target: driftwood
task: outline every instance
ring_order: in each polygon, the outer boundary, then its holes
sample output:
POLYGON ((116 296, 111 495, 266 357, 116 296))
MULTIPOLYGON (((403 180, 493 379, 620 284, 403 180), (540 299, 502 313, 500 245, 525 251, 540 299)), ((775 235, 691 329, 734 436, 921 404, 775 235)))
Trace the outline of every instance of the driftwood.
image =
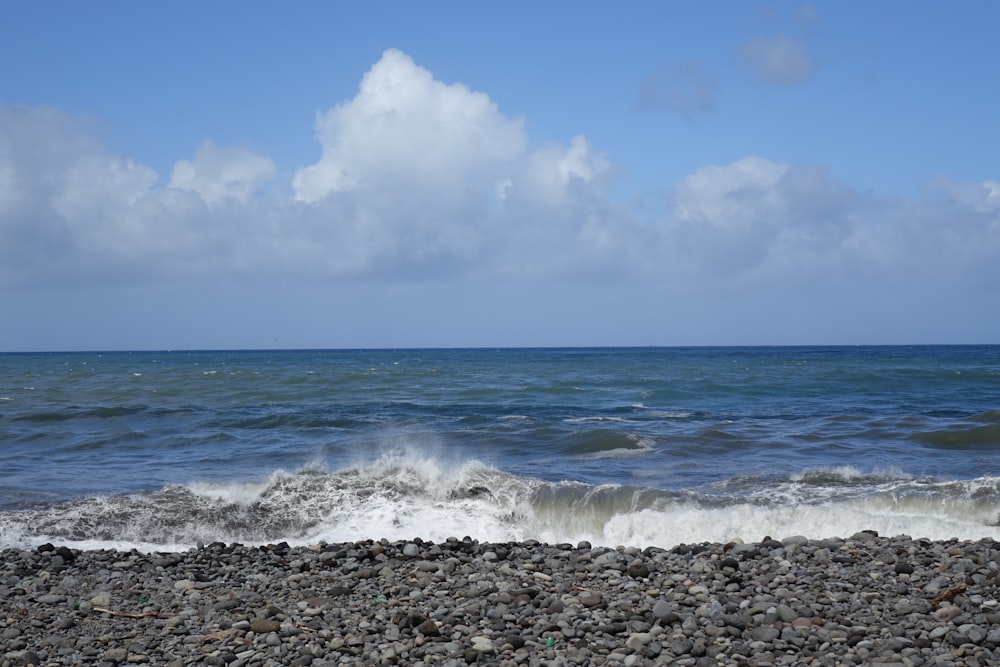
POLYGON ((133 613, 123 612, 97 607, 93 607, 93 611, 107 614, 118 617, 135 618, 144 618, 157 616, 159 612, 155 611, 149 611, 141 613, 133 613))
POLYGON ((949 601, 960 593, 965 591, 967 586, 963 583, 947 589, 931 600, 929 604, 934 605, 945 601, 949 601))

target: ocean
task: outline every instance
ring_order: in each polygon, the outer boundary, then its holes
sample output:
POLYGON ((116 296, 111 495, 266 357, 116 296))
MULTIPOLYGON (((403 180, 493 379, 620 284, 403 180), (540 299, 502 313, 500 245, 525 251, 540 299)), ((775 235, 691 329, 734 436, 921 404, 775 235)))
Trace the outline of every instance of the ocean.
POLYGON ((1000 346, 880 346, 858 347, 435 349, 292 351, 194 351, 0 354, 0 547, 24 547, 49 542, 77 547, 170 551, 211 542, 310 544, 388 538, 442 541, 451 536, 498 542, 532 539, 553 543, 671 547, 680 543, 758 541, 766 536, 848 537, 861 530, 934 539, 1000 539, 1000 346))

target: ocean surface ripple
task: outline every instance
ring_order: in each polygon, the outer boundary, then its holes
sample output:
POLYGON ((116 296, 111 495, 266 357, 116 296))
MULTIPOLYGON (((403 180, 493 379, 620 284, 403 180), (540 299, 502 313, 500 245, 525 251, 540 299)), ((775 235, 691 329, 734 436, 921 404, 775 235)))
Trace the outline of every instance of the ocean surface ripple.
POLYGON ((805 534, 817 538, 848 535, 864 529, 936 539, 1000 537, 1000 346, 920 346, 912 347, 833 347, 127 352, 0 355, 0 545, 23 546, 56 540, 77 545, 167 549, 214 541, 258 543, 461 537, 644 546, 805 534))

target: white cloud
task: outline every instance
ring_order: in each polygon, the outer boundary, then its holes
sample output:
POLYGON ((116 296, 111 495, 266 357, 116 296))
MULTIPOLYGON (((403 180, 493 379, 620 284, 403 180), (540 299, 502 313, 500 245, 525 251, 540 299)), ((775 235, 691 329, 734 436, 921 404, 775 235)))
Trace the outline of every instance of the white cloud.
POLYGON ((755 79, 776 85, 789 86, 805 82, 812 77, 816 69, 816 62, 803 42, 784 36, 768 38, 757 37, 746 40, 736 51, 737 60, 755 79))
POLYGON ((759 156, 698 168, 671 189, 668 207, 651 223, 643 224, 611 196, 617 167, 583 136, 528 151, 522 120, 505 116, 491 99, 460 84, 443 84, 401 52, 390 51, 365 75, 356 96, 317 116, 316 134, 324 154, 317 163, 295 171, 290 191, 257 196, 276 176, 273 161, 247 150, 204 142, 190 159, 177 161, 166 183, 148 166, 111 152, 91 137, 86 126, 54 108, 0 107, 0 284, 80 284, 84 283, 294 277, 331 282, 345 278, 383 284, 484 281, 494 284, 552 282, 663 285, 680 291, 734 285, 755 289, 781 284, 805 294, 823 284, 857 288, 861 281, 892 281, 915 294, 936 282, 977 288, 1000 280, 1000 182, 961 184, 943 180, 925 199, 906 201, 856 192, 817 166, 778 163, 759 156))
POLYGON ((859 296, 891 287, 899 294, 924 294, 943 289, 985 290, 991 281, 1000 280, 1000 208, 995 180, 976 184, 945 184, 937 188, 938 196, 912 201, 879 197, 854 191, 818 167, 777 163, 754 156, 725 165, 702 167, 674 188, 671 209, 660 225, 662 253, 674 264, 679 279, 714 281, 718 284, 741 284, 750 289, 784 284, 803 293, 836 285, 839 292, 859 296))
POLYGON ((583 136, 572 138, 569 146, 547 145, 524 157, 498 188, 498 204, 489 245, 491 263, 506 275, 532 278, 571 275, 575 277, 621 275, 629 272, 634 242, 643 231, 634 220, 607 198, 615 175, 615 168, 604 156, 596 152, 583 136))
POLYGON ((265 184, 274 178, 277 169, 270 159, 257 155, 246 149, 218 146, 207 140, 196 151, 194 160, 179 160, 173 168, 169 187, 197 192, 208 204, 219 204, 227 200, 245 203, 265 184))
POLYGON ((502 202, 508 202, 517 194, 527 198, 533 205, 558 206, 566 204, 574 184, 604 190, 613 176, 613 168, 604 156, 595 153, 587 140, 581 136, 575 136, 568 147, 551 144, 543 147, 520 162, 516 172, 502 182, 498 192, 502 202))
POLYGON ((437 277, 459 271, 532 275, 557 273, 584 246, 607 244, 607 215, 595 216, 589 201, 611 208, 602 198, 614 175, 611 165, 582 136, 573 138, 568 146, 551 144, 528 153, 522 120, 503 115, 489 97, 459 84, 444 85, 400 51, 388 50, 364 77, 355 97, 317 116, 316 131, 323 150, 319 163, 298 170, 293 178, 294 198, 313 211, 329 211, 324 225, 321 216, 306 231, 315 248, 328 247, 335 253, 324 262, 334 272, 416 278, 437 277), (556 247, 562 260, 553 262, 556 247))
POLYGON ((29 220, 40 203, 49 201, 63 171, 82 155, 86 155, 95 150, 96 143, 80 131, 80 124, 55 108, 47 107, 0 106, 0 227, 10 233, 14 227, 35 227, 43 220, 29 220))
MULTIPOLYGON (((195 277, 239 265, 245 258, 235 256, 246 244, 247 230, 235 226, 247 212, 236 208, 274 167, 240 150, 203 145, 193 162, 182 161, 175 170, 175 187, 157 187, 160 179, 154 170, 126 157, 111 154, 90 136, 86 125, 53 108, 0 107, 0 226, 0 282, 30 284, 129 282, 167 276, 195 277), (227 204, 222 210, 209 211, 205 202, 227 204)), ((261 218, 264 212, 255 208, 249 218, 261 218)))
POLYGON ((1000 181, 990 179, 979 183, 968 184, 954 183, 947 179, 941 179, 932 190, 937 189, 956 202, 979 213, 994 216, 1000 221, 1000 181))
POLYGON ((674 196, 676 220, 718 226, 737 227, 759 222, 766 213, 773 212, 781 205, 779 192, 776 187, 788 170, 788 165, 778 164, 756 157, 748 157, 724 166, 710 166, 702 167, 686 178, 676 187, 674 196))
POLYGON ((9 110, 0 122, 32 126, 34 138, 0 154, 0 211, 20 207, 18 234, 9 221, 1 230, 4 251, 20 260, 5 264, 6 279, 100 281, 255 274, 363 278, 386 281, 437 279, 465 274, 535 277, 622 267, 636 224, 606 198, 616 170, 582 135, 566 145, 552 144, 527 152, 522 120, 503 115, 489 97, 459 84, 445 85, 399 51, 389 50, 364 77, 356 96, 317 116, 317 137, 324 152, 318 163, 295 171, 290 199, 283 200, 273 190, 266 199, 255 195, 276 176, 273 161, 245 149, 203 143, 191 158, 177 161, 165 185, 151 168, 107 151, 76 120, 50 108, 9 110))
POLYGON ((137 201, 148 194, 157 180, 157 175, 153 170, 122 157, 103 154, 94 154, 81 157, 65 168, 57 181, 57 186, 52 197, 52 204, 57 214, 68 220, 87 218, 106 218, 135 205, 137 201))
POLYGON ((490 98, 461 84, 448 85, 434 79, 430 72, 416 65, 410 57, 397 50, 388 50, 364 76, 356 97, 316 116, 316 135, 322 147, 322 156, 319 162, 296 172, 293 181, 296 199, 312 203, 331 193, 398 185, 434 189, 443 197, 456 188, 476 187, 494 180, 509 161, 523 153, 525 142, 522 120, 505 117, 490 98))
MULTIPOLYGON (((798 228, 811 223, 813 216, 803 216, 801 209, 808 205, 808 197, 800 197, 796 185, 801 168, 775 163, 760 157, 747 157, 726 165, 702 167, 679 183, 673 191, 672 208, 663 228, 667 240, 673 247, 679 263, 695 274, 728 276, 759 268, 763 264, 780 236, 798 233, 798 228)), ((820 178, 814 189, 822 190, 835 186, 831 181, 820 178)))

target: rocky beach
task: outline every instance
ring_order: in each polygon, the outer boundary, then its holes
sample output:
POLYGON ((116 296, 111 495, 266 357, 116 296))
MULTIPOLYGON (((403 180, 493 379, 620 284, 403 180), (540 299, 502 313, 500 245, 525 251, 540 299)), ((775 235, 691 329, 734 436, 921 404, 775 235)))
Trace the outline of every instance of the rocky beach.
POLYGON ((370 541, 290 547, 286 544, 260 546, 214 543, 179 553, 73 549, 49 544, 30 549, 4 549, 0 566, 0 665, 232 665, 658 665, 989 665, 1000 659, 1000 543, 993 541, 934 541, 862 532, 845 539, 766 538, 756 543, 678 545, 674 548, 594 547, 589 544, 483 543, 467 538, 440 541, 370 541))

